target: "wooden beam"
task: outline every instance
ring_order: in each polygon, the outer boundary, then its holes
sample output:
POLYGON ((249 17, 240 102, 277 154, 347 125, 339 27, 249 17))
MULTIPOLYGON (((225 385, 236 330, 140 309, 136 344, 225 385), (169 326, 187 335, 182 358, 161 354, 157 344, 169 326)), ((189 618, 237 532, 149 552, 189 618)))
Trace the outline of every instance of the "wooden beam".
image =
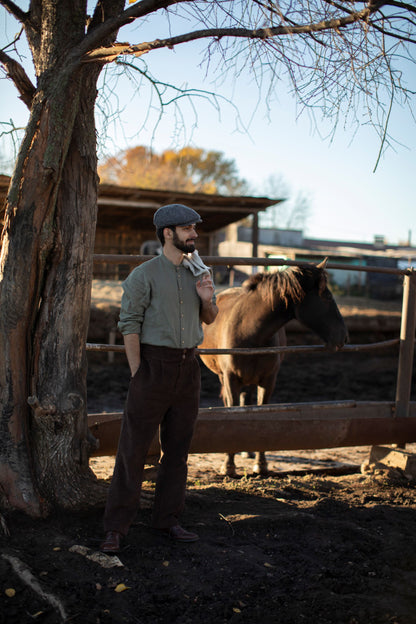
MULTIPOLYGON (((191 446, 191 453, 289 450, 343 447, 416 442, 416 402, 409 403, 409 417, 401 418, 395 417, 395 402, 366 402, 344 401, 343 402, 299 403, 244 407, 218 408, 201 408, 199 414, 191 446)), ((121 422, 122 413, 92 414, 88 416, 89 429, 99 441, 100 446, 92 456, 112 455, 116 453, 121 422)), ((149 455, 157 455, 159 448, 158 440, 156 436, 149 450, 149 455)))

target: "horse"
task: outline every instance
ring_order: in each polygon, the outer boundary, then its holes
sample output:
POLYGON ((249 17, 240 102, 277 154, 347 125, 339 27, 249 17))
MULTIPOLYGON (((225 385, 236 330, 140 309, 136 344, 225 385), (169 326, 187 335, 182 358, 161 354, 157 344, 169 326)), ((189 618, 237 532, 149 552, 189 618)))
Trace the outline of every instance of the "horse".
MULTIPOLYGON (((217 296, 218 315, 213 324, 203 325, 204 340, 198 347, 209 349, 274 347, 286 345, 285 324, 292 319, 296 319, 313 331, 325 342, 328 350, 335 351, 342 348, 348 339, 346 326, 328 285, 325 260, 319 264, 310 264, 274 272, 260 272, 253 275, 239 287, 228 288, 217 296)), ((252 403, 253 393, 257 386, 257 405, 264 405, 268 403, 274 389, 278 372, 283 359, 282 354, 272 353, 265 355, 223 354, 218 355, 200 354, 201 359, 208 368, 218 375, 221 385, 221 396, 225 406, 247 405, 252 403), (247 386, 249 392, 242 392, 247 386)), ((267 475, 267 464, 264 452, 258 452, 253 472, 263 475, 267 475)), ((229 454, 222 468, 222 473, 232 477, 236 476, 234 454, 229 454)))
POLYGON ((155 255, 153 256, 160 255, 162 252, 162 246, 159 240, 146 240, 141 244, 140 249, 140 254, 143 255, 155 255))

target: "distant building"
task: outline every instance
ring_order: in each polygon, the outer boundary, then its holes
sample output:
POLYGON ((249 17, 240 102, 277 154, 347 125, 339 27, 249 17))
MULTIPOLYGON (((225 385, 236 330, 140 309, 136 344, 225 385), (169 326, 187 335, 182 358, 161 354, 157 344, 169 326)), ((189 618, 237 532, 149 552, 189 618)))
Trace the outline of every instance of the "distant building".
MULTIPOLYGON (((398 276, 385 273, 354 271, 347 267, 367 267, 403 268, 416 265, 416 247, 409 245, 389 245, 383 236, 377 235, 372 243, 321 240, 304 237, 302 230, 269 228, 260 228, 258 234, 258 242, 257 253, 258 257, 285 259, 303 262, 318 262, 328 256, 332 265, 339 264, 342 269, 329 271, 331 283, 349 294, 364 294, 374 297, 381 298, 401 296, 401 280, 398 276)), ((234 223, 226 227, 226 231, 218 245, 218 252, 220 256, 250 257, 252 253, 252 246, 250 242, 250 228, 245 224, 234 223)), ((239 266, 238 270, 242 272, 242 279, 253 270, 247 266, 239 266)), ((277 270, 274 266, 269 270, 277 270)))
MULTIPOLYGON (((152 221, 154 212, 161 206, 170 203, 183 203, 197 210, 203 219, 198 241, 198 248, 200 255, 217 255, 217 240, 222 238, 219 232, 232 223, 250 218, 257 224, 259 212, 284 200, 264 197, 240 196, 226 196, 197 193, 189 193, 178 191, 145 189, 107 184, 100 184, 98 192, 98 211, 94 254, 125 255, 140 254, 141 249, 155 249, 155 245, 150 243, 156 242, 155 230, 152 221)), ((131 269, 131 265, 123 263, 111 263, 106 264, 98 263, 94 266, 94 276, 105 279, 120 279, 125 277, 131 269)), ((3 223, 5 201, 10 180, 8 176, 0 175, 0 227, 3 223)), ((256 229, 252 228, 253 237, 250 248, 257 247, 256 229)))
MULTIPOLYGON (((262 197, 241 196, 235 197, 161 190, 144 189, 106 184, 100 184, 99 189, 95 254, 127 255, 144 253, 143 250, 154 250, 145 253, 155 253, 157 246, 152 220, 154 212, 162 205, 169 203, 184 203, 194 208, 201 214, 203 221, 198 242, 200 255, 244 258, 256 256, 263 258, 276 258, 304 262, 317 262, 328 256, 332 265, 339 264, 343 269, 329 271, 332 284, 350 294, 367 294, 374 297, 401 296, 401 281, 395 274, 354 271, 348 267, 366 266, 394 268, 416 267, 416 248, 409 244, 389 245, 383 235, 376 235, 373 243, 368 243, 322 240, 304 237, 302 229, 258 228, 258 213, 285 200, 262 197)), ((105 279, 123 279, 132 268, 128 263, 95 264, 93 276, 105 279)), ((10 180, 8 176, 0 175, 0 227, 3 223, 5 199, 10 180)), ((232 269, 231 276, 237 283, 241 282, 257 268, 245 265, 232 269)), ((226 267, 219 267, 215 269, 217 282, 228 283, 230 274, 226 267)))

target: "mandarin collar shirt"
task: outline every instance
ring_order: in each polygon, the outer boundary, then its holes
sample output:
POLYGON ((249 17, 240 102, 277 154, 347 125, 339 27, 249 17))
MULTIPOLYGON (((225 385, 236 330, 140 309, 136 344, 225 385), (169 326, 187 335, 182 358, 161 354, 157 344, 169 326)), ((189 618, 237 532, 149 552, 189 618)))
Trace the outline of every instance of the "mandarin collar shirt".
POLYGON ((177 266, 162 254, 135 268, 123 283, 123 294, 121 302, 120 320, 117 326, 122 334, 139 334, 141 343, 174 348, 193 348, 202 342, 203 334, 200 318, 201 301, 196 290, 196 283, 200 278, 193 275, 191 271, 181 264, 177 266))

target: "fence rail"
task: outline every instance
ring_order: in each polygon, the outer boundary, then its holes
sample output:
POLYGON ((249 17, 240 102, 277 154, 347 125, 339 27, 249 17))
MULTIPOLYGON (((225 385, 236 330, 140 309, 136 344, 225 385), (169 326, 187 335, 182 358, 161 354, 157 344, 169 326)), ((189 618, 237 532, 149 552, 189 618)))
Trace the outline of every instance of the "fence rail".
MULTIPOLYGON (((404 276, 400 338, 375 343, 344 346, 341 352, 373 351, 399 346, 399 350, 395 402, 362 402, 350 401, 258 406, 201 409, 191 452, 217 452, 247 450, 289 450, 305 448, 332 448, 340 446, 386 443, 416 442, 416 404, 410 402, 415 340, 416 314, 416 272, 412 269, 397 269, 390 267, 353 266, 327 262, 327 269, 382 273, 404 276)), ((100 440, 101 449, 94 454, 113 454, 116 450, 121 414, 89 415, 89 424, 92 431, 100 440)), ((306 266, 304 262, 266 258, 243 258, 202 256, 203 261, 210 266, 306 266)), ((326 350, 322 345, 244 349, 197 349, 200 354, 223 354, 312 353, 326 350)), ((107 263, 137 265, 150 259, 154 256, 105 254, 94 256, 94 263, 107 263)), ((125 352, 124 345, 88 344, 86 350, 98 352, 125 352)), ((151 447, 158 447, 156 439, 151 447)))
MULTIPOLYGON (((264 355, 274 353, 283 353, 287 354, 292 353, 313 353, 321 351, 329 351, 324 345, 313 345, 307 346, 296 346, 265 347, 261 348, 229 348, 219 349, 197 348, 197 353, 204 355, 213 354, 264 355)), ((392 347, 400 344, 400 338, 380 342, 356 345, 344 345, 342 351, 352 352, 377 350, 392 347)), ((91 343, 87 343, 86 347, 88 351, 101 352, 125 352, 125 345, 115 345, 91 343)))
MULTIPOLYGON (((307 266, 308 262, 303 262, 270 258, 249 258, 245 257, 241 258, 231 257, 205 256, 201 256, 202 260, 209 266, 302 266, 307 266)), ((343 270, 365 272, 382 273, 396 275, 413 275, 415 271, 411 268, 401 269, 390 267, 362 266, 352 266, 348 264, 341 264, 328 262, 326 268, 333 270, 343 270)), ((111 254, 97 254, 92 257, 95 263, 121 264, 138 265, 154 257, 149 255, 133 255, 111 254)))

